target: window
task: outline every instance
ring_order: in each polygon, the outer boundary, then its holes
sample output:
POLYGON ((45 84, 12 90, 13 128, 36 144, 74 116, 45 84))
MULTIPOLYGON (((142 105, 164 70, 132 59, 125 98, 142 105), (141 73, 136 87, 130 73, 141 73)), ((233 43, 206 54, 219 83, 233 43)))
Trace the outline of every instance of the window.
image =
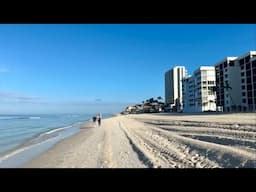
POLYGON ((246 103, 246 99, 242 99, 242 102, 245 103, 246 103))
POLYGON ((234 66, 234 61, 230 61, 229 66, 234 66))
POLYGON ((253 70, 253 74, 255 77, 256 73, 256 68, 254 68, 253 70))
POLYGON ((247 78, 247 83, 250 84, 251 84, 251 78, 249 78, 251 77, 247 78))
POLYGON ((203 80, 203 84, 206 84, 208 82, 204 81, 203 80))
POLYGON ((244 59, 240 59, 239 61, 240 65, 243 65, 244 63, 244 59))
POLYGON ((246 76, 251 76, 251 71, 246 71, 246 76))
POLYGON ((255 68, 256 68, 256 60, 252 61, 252 67, 255 68))
POLYGON ((252 92, 250 91, 251 92, 246 92, 248 93, 248 97, 252 97, 252 92))
POLYGON ((242 92, 242 96, 246 96, 246 92, 242 92))
POLYGON ((243 91, 245 88, 244 84, 242 87, 243 91))
POLYGON ((228 100, 227 99, 226 104, 229 104, 228 100))
POLYGON ((252 103, 252 98, 249 98, 248 100, 248 104, 252 104, 253 102, 252 103))
POLYGON ((210 87, 208 87, 208 91, 209 90, 215 91, 216 89, 216 87, 214 86, 210 87))
POLYGON ((245 60, 246 63, 250 61, 250 55, 246 57, 245 60))
POLYGON ((244 66, 241 66, 241 70, 244 70, 244 66))
POLYGON ((215 87, 208 87, 208 94, 210 95, 214 95, 215 91, 215 87))
POLYGON ((244 83, 245 81, 245 79, 241 79, 241 82, 244 83))
POLYGON ((247 90, 252 90, 252 85, 250 84, 251 85, 247 85, 247 90))
POLYGON ((208 85, 214 85, 214 81, 208 81, 208 85))
POLYGON ((242 72, 241 74, 242 78, 244 76, 244 72, 242 72))
POLYGON ((207 75, 207 71, 203 70, 202 72, 201 70, 201 76, 206 76, 207 75))
POLYGON ((227 66, 227 61, 225 61, 224 64, 224 68, 228 67, 227 66))
POLYGON ((225 78, 228 78, 228 76, 229 75, 225 74, 225 78))
POLYGON ((250 68, 250 63, 246 64, 246 70, 249 70, 250 68))

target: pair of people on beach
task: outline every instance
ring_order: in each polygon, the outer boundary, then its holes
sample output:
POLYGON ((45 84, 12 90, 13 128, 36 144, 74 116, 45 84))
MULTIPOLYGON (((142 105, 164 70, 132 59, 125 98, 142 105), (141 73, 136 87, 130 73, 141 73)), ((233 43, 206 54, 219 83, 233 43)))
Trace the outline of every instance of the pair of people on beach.
POLYGON ((93 119, 94 124, 97 120, 99 127, 101 124, 101 114, 99 114, 93 117, 93 119))

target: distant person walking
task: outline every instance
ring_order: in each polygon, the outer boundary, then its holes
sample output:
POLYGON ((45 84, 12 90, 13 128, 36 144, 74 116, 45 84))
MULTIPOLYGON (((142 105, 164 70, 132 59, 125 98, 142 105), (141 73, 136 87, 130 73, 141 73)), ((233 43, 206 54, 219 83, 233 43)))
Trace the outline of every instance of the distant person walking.
POLYGON ((101 126, 101 118, 102 118, 100 113, 98 116, 98 125, 101 126))
POLYGON ((95 123, 97 119, 96 116, 93 116, 93 122, 95 123))

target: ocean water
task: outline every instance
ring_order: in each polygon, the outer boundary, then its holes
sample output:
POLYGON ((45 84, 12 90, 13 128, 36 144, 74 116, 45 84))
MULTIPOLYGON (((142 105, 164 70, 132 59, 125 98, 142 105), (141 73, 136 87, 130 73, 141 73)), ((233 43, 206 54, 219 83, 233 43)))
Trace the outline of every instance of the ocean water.
MULTIPOLYGON (((31 158, 39 154, 48 149, 53 145, 59 141, 78 132, 81 124, 86 121, 91 121, 93 114, 58 114, 50 115, 43 114, 45 115, 0 115, 0 167, 16 167, 21 164, 26 162, 31 158)), ((107 118, 113 116, 110 114, 103 114, 103 118, 107 118)))

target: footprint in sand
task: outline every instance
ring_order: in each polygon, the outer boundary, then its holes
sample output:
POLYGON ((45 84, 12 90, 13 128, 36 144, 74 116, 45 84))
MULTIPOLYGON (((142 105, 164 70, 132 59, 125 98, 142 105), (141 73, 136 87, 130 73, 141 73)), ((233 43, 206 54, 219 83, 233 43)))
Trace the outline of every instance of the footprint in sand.
POLYGON ((197 154, 194 156, 192 156, 191 160, 193 163, 197 163, 199 160, 199 158, 197 154), (197 155, 197 156, 196 157, 196 155, 197 155))

